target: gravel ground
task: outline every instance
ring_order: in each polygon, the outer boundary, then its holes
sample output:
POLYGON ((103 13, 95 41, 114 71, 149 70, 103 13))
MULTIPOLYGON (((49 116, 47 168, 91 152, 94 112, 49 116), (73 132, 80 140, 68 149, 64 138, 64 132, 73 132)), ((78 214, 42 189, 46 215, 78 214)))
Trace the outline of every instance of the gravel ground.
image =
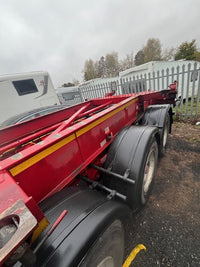
POLYGON ((176 122, 173 126, 173 132, 169 137, 167 150, 164 156, 159 160, 154 187, 147 206, 137 214, 127 220, 127 240, 130 240, 126 246, 126 257, 131 251, 136 245, 140 243, 147 247, 146 251, 140 251, 131 265, 132 266, 151 266, 196 267, 200 266, 200 127, 195 125, 187 124, 176 122))

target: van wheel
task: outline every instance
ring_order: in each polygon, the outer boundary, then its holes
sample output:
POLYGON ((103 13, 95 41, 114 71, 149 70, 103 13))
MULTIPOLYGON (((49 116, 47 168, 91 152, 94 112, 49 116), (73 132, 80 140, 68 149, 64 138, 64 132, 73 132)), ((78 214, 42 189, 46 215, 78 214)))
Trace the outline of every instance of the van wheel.
POLYGON ((107 229, 103 234, 99 236, 95 243, 85 256, 84 258, 79 265, 79 267, 121 267, 122 265, 124 253, 124 232, 123 227, 121 221, 117 220, 115 220, 107 229))

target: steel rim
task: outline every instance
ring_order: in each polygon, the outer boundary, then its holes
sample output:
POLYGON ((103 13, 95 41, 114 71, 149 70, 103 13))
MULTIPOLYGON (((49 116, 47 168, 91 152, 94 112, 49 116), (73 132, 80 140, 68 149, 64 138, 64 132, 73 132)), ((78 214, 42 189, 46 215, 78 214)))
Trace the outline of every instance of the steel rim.
POLYGON ((149 188, 153 179, 154 172, 155 168, 155 163, 156 159, 155 161, 156 154, 155 156, 155 151, 152 149, 148 155, 144 171, 143 189, 143 191, 146 196, 147 192, 148 194, 149 188))
POLYGON ((163 138, 163 147, 165 148, 167 141, 168 133, 168 129, 167 124, 164 129, 163 138))
POLYGON ((98 267, 114 267, 114 262, 113 257, 109 256, 108 256, 102 260, 97 266, 98 267))

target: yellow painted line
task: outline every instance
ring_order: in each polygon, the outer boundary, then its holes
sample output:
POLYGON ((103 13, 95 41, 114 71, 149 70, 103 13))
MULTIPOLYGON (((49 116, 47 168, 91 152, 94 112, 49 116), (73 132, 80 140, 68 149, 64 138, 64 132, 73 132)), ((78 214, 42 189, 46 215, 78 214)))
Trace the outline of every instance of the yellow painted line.
POLYGON ((57 143, 46 149, 40 152, 32 157, 28 159, 16 166, 10 169, 10 174, 11 172, 12 176, 15 176, 23 171, 36 163, 47 156, 51 154, 57 150, 75 139, 75 134, 71 134, 71 135, 65 138, 57 143))
POLYGON ((122 267, 129 267, 132 262, 136 256, 140 251, 141 250, 146 250, 146 247, 144 245, 140 244, 138 244, 132 251, 124 263, 122 267))
MULTIPOLYGON (((76 139, 75 134, 75 133, 74 133, 69 136, 65 138, 59 142, 44 150, 14 167, 9 170, 13 177, 17 175, 23 171, 30 167, 42 159, 46 157, 65 145, 70 142, 76 139)), ((137 98, 129 102, 110 112, 104 116, 100 118, 86 126, 76 132, 77 137, 78 137, 85 133, 96 126, 117 113, 134 103, 139 99, 137 98)))
POLYGON ((104 116, 100 118, 83 128, 77 131, 77 137, 78 137, 90 130, 107 119, 111 117, 117 113, 124 109, 130 105, 136 102, 137 100, 138 102, 138 98, 137 98, 121 106, 115 110, 114 110, 111 112, 110 112, 104 116))

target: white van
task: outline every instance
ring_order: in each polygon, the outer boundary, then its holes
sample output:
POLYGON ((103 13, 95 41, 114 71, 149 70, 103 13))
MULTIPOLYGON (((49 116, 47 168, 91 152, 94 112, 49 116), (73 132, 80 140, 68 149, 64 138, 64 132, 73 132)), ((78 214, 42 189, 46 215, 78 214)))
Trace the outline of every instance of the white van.
POLYGON ((170 84, 176 80, 178 81, 178 97, 182 97, 184 99, 193 95, 197 95, 198 91, 198 83, 200 72, 200 62, 188 60, 180 60, 178 61, 153 61, 131 68, 126 70, 119 73, 119 75, 122 81, 122 92, 125 93, 132 92, 145 91, 149 90, 151 91, 155 91, 163 89, 167 89, 170 84))
POLYGON ((48 72, 38 71, 39 72, 19 73, 21 74, 6 75, 0 76, 0 123, 18 114, 38 108, 48 106, 55 105, 59 105, 59 100, 48 72))
POLYGON ((84 101, 83 97, 80 91, 78 86, 74 86, 72 87, 60 87, 56 89, 56 92, 59 99, 60 103, 61 104, 69 106, 74 105, 78 103, 80 103, 84 101))

